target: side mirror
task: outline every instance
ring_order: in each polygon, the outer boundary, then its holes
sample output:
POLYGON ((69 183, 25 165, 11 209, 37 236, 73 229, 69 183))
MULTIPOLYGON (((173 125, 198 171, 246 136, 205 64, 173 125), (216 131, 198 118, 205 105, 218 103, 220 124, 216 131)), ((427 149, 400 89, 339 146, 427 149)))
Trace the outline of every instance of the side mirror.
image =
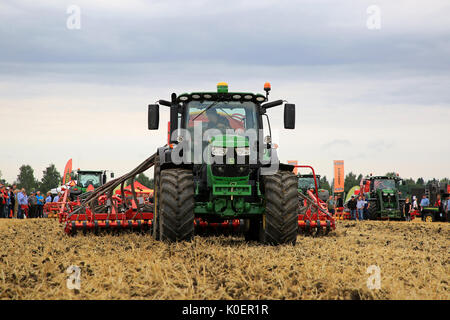
POLYGON ((157 130, 159 127, 159 105, 155 104, 152 104, 148 106, 148 129, 151 130, 157 130))
POLYGON ((101 184, 106 184, 107 177, 106 174, 103 174, 103 183, 101 184))
POLYGON ((110 177, 113 178, 114 178, 114 174, 115 173, 111 172, 110 177))
POLYGON ((284 128, 287 129, 295 129, 295 104, 285 104, 284 109, 284 128))

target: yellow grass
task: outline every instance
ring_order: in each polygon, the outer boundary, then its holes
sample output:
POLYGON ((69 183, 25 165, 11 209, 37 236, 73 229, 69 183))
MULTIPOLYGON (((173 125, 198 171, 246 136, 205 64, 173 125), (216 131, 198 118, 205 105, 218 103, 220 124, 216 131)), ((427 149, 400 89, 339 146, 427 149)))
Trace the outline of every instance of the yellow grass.
POLYGON ((149 235, 132 234, 128 233, 118 236, 107 234, 100 236, 91 235, 70 237, 63 234, 62 227, 54 220, 45 219, 29 220, 10 220, 0 219, 0 299, 7 299, 449 299, 449 223, 363 222, 338 221, 337 231, 325 237, 298 236, 298 245, 273 247, 244 242, 243 238, 217 237, 197 237, 190 243, 167 244, 154 241, 149 235), (81 268, 81 290, 68 290, 66 284, 67 268, 73 264, 81 268), (381 271, 381 290, 370 290, 367 286, 367 268, 371 265, 377 265, 381 271))

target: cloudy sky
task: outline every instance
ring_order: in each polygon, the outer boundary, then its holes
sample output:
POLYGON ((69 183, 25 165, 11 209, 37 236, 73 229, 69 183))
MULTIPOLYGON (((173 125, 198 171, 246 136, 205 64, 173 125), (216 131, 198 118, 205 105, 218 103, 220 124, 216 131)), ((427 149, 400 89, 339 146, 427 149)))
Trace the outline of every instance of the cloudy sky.
MULTIPOLYGON (((346 172, 383 174, 389 171, 398 171, 402 177, 426 178, 450 176, 450 147, 448 143, 450 120, 450 5, 448 0, 345 1, 317 0, 303 1, 281 0, 236 1, 176 0, 125 1, 1 0, 0 5, 0 152, 0 169, 7 182, 15 181, 21 164, 31 164, 38 179, 47 165, 53 162, 62 173, 67 160, 72 157, 74 168, 113 170, 118 175, 124 174, 150 155, 166 140, 166 130, 148 131, 146 121, 147 105, 159 99, 168 99, 172 92, 215 90, 216 82, 227 81, 231 90, 261 92, 265 81, 272 82, 271 98, 287 100, 297 105, 296 130, 282 130, 282 108, 269 110, 273 130, 278 132, 277 139, 281 159, 313 165, 319 173, 332 177, 333 160, 344 159, 346 172), (67 12, 72 4, 80 8, 80 29, 70 29, 74 11, 67 12), (370 5, 376 5, 380 12, 379 29, 367 28, 375 17, 370 5)), ((168 113, 163 112, 161 123, 168 121, 168 113)))

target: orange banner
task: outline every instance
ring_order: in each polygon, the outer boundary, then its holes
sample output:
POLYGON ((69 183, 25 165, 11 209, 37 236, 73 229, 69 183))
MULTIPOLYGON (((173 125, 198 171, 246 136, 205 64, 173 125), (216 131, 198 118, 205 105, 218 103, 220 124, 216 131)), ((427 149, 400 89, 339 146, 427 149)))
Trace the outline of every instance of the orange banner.
POLYGON ((62 185, 63 185, 70 181, 70 176, 72 169, 72 159, 69 159, 65 167, 63 176, 62 185))
MULTIPOLYGON (((296 160, 288 160, 288 162, 287 160, 288 164, 293 165, 298 165, 298 161, 296 160)), ((293 172, 294 172, 295 175, 297 175, 297 169, 299 168, 295 167, 293 172)))
POLYGON ((334 192, 337 193, 344 192, 344 178, 345 180, 344 173, 344 161, 342 160, 334 160, 334 192))

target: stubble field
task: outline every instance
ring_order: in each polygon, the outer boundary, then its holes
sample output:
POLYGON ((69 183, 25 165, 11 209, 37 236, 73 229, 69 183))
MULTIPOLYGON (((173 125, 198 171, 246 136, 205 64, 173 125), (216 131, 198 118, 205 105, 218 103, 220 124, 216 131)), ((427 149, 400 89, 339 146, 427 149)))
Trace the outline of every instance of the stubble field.
POLYGON ((317 237, 299 235, 296 246, 284 246, 274 247, 245 242, 241 237, 197 237, 189 243, 166 244, 154 241, 148 234, 126 233, 119 236, 110 234, 66 237, 57 221, 46 219, 14 220, 1 219, 0 224, 0 299, 445 299, 449 300, 449 242, 450 228, 448 223, 398 222, 360 222, 338 221, 336 231, 327 236, 317 237), (67 279, 70 275, 65 271, 72 265, 80 267, 81 290, 68 290, 67 279), (380 268, 381 289, 369 290, 367 280, 372 275, 366 272, 371 264, 380 268))

